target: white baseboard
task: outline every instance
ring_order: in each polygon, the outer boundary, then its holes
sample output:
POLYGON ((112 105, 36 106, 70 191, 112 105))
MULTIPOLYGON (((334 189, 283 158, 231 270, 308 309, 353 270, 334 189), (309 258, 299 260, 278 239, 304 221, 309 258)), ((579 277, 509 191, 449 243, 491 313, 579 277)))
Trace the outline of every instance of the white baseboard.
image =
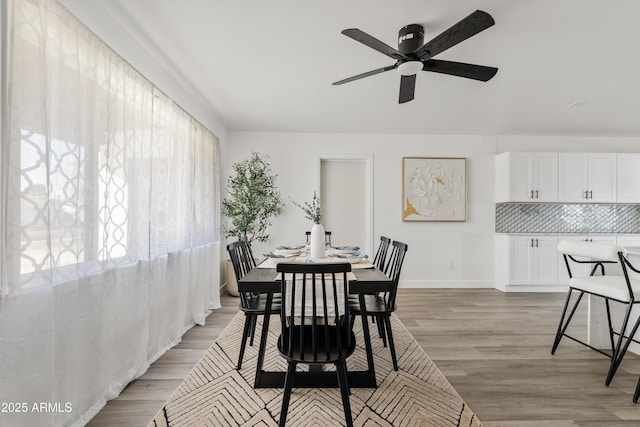
POLYGON ((491 289, 495 288, 495 282, 487 280, 471 280, 467 281, 451 280, 407 280, 403 281, 401 280, 399 284, 399 288, 430 288, 434 289, 439 288, 491 288, 491 289))

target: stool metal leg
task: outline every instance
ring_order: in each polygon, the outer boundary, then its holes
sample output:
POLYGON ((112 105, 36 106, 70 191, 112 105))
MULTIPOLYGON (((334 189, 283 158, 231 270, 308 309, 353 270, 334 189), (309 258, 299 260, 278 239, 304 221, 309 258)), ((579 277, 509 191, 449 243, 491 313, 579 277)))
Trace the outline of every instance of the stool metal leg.
POLYGON ((613 355, 612 360, 605 384, 607 386, 609 386, 632 340, 640 324, 640 316, 635 323, 623 346, 622 343, 625 338, 625 333, 628 323, 631 311, 633 307, 633 303, 631 301, 626 311, 622 326, 621 327, 617 345, 613 355))
POLYGON ((552 347, 551 354, 553 355, 557 349, 562 337, 564 334, 585 292, 580 291, 580 293, 566 321, 564 321, 571 297, 573 288, 569 288, 569 290, 559 324, 554 343, 552 347))

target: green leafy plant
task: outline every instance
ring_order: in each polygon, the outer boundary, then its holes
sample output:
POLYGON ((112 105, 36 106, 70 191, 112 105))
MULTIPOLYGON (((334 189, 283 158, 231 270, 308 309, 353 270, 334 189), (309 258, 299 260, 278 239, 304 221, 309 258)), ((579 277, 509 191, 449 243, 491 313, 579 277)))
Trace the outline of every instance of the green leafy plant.
POLYGON ((313 198, 311 203, 306 202, 302 205, 292 200, 293 204, 303 210, 305 214, 305 218, 306 218, 312 221, 316 224, 319 224, 321 220, 321 211, 320 200, 317 196, 316 192, 314 192, 313 198))
POLYGON ((276 216, 282 212, 283 206, 280 193, 276 186, 276 175, 272 173, 268 160, 268 156, 253 152, 249 158, 233 165, 234 174, 227 179, 227 196, 222 202, 222 212, 231 222, 224 229, 225 237, 234 236, 238 238, 244 238, 250 243, 256 240, 264 243, 270 236, 265 232, 271 224, 271 218, 276 216))

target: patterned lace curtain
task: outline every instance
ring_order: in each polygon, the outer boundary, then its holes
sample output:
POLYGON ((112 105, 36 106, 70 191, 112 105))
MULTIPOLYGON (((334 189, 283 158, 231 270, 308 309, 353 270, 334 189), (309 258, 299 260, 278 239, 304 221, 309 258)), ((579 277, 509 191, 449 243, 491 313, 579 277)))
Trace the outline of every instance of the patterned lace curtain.
POLYGON ((84 426, 102 407, 168 349, 179 342, 183 333, 195 323, 202 323, 211 309, 219 307, 220 263, 219 222, 219 148, 217 138, 149 82, 54 0, 8 0, 6 51, 7 92, 4 112, 2 154, 2 196, 0 328, 0 402, 61 402, 73 409, 69 412, 0 413, 0 426, 84 426))
POLYGON ((7 114, 9 170, 7 180, 7 283, 4 290, 10 293, 56 283, 218 240, 218 141, 215 137, 53 1, 16 0, 12 30, 13 40, 8 59, 9 107, 7 114))

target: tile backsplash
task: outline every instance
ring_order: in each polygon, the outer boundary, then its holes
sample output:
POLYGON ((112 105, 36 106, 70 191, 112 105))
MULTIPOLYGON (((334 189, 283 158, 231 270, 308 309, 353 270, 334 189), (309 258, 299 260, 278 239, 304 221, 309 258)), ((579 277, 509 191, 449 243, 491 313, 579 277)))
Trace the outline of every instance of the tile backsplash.
POLYGON ((543 203, 539 204, 523 203, 496 203, 496 233, 640 233, 640 204, 579 204, 543 203))

